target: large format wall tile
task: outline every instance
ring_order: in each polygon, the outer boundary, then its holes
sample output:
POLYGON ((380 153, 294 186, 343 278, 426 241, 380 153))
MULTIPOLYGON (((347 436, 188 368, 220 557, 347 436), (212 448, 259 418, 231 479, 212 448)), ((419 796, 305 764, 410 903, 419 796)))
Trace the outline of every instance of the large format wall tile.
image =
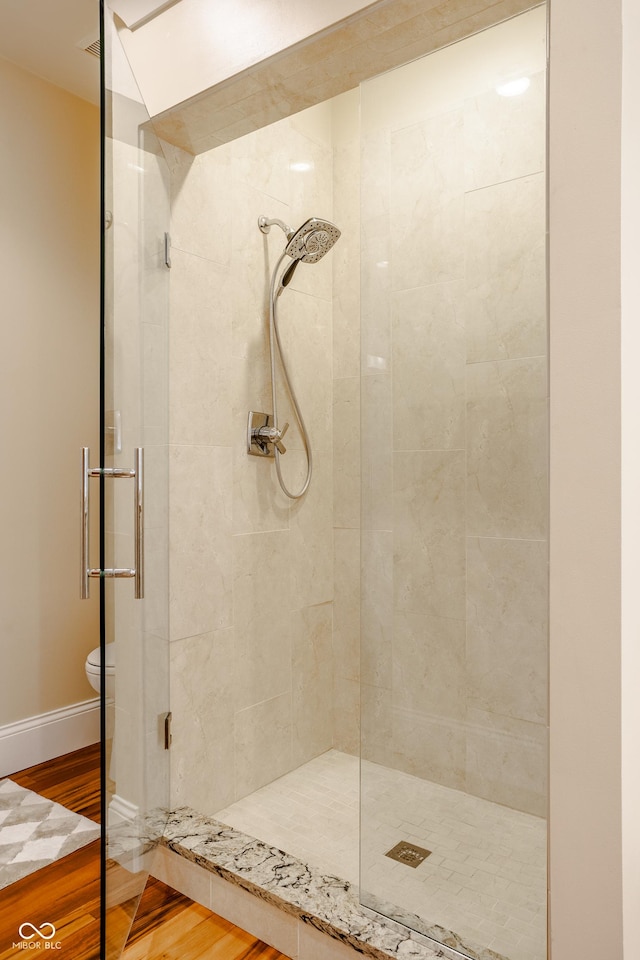
POLYGON ((390 223, 392 250, 392 289, 397 290, 461 278, 464 274, 464 176, 463 147, 464 139, 463 112, 460 108, 392 133, 391 142, 391 166, 394 172, 390 184, 390 223))
POLYGON ((231 155, 227 145, 195 158, 180 151, 174 151, 175 162, 172 166, 172 183, 171 234, 173 247, 222 264, 228 264, 230 252, 228 239, 231 234, 232 200, 229 190, 220 189, 221 184, 230 182, 231 166, 231 155))
POLYGON ((394 450, 464 449, 465 387, 465 342, 463 312, 464 285, 460 280, 449 283, 420 287, 393 293, 392 299, 393 363, 393 416, 394 450))
POLYGON ((333 522, 335 527, 356 528, 360 527, 360 381, 358 377, 333 381, 333 487, 334 507, 333 522))
POLYGON ((171 398, 170 415, 170 438, 173 443, 227 446, 231 444, 231 286, 227 268, 202 258, 174 250, 171 284, 170 365, 171 398))
POLYGON ((261 192, 249 184, 234 185, 231 242, 233 355, 248 360, 248 370, 252 372, 257 364, 268 374, 268 356, 269 292, 272 273, 284 249, 286 239, 279 227, 274 226, 268 235, 263 234, 257 225, 260 215, 289 221, 290 209, 288 205, 261 192))
MULTIPOLYGON (((293 388, 315 453, 331 452, 332 411, 332 360, 331 329, 332 313, 330 305, 314 297, 288 290, 288 294, 279 298, 278 324, 285 360, 293 388)), ((279 421, 291 423, 284 442, 287 449, 301 449, 303 445, 302 437, 284 381, 279 377, 277 398, 279 421)))
POLYGON ((469 703, 473 706, 487 712, 539 723, 547 723, 547 663, 548 659, 547 612, 547 586, 548 570, 546 542, 536 541, 469 538, 467 546, 467 606, 468 612, 467 635, 467 670, 469 703))
POLYGON ((390 134, 388 129, 363 137, 361 152, 361 342, 362 376, 375 376, 389 371, 391 362, 391 319, 390 315, 391 275, 391 238, 389 217, 390 151, 390 134))
POLYGON ((391 690, 393 655, 392 645, 393 631, 393 538, 392 532, 363 530, 361 536, 363 562, 361 584, 361 682, 379 688, 391 690))
POLYGON ((252 363, 245 358, 234 358, 232 367, 233 393, 233 445, 234 451, 233 482, 233 529, 236 534, 253 533, 286 529, 289 525, 289 500, 281 490, 277 480, 274 459, 250 456, 247 451, 247 428, 249 411, 268 413, 272 408, 267 359, 252 363))
MULTIPOLYGON (((231 156, 234 181, 247 185, 270 198, 274 198, 286 204, 290 204, 291 192, 290 149, 287 136, 289 121, 285 120, 262 128, 258 133, 246 135, 231 142, 229 146, 231 156)), ((265 209, 264 215, 271 217, 275 216, 265 209)))
MULTIPOLYGON (((145 528, 145 630, 166 640, 170 639, 169 631, 170 613, 168 601, 169 579, 169 558, 168 541, 169 535, 168 522, 162 527, 145 528)), ((154 449, 146 447, 145 452, 145 466, 146 476, 151 475, 153 468, 152 462, 154 449)), ((169 485, 165 463, 159 467, 165 474, 165 483, 169 485)), ((162 460, 169 455, 166 447, 162 452, 162 460)), ((168 496, 165 496, 165 508, 168 508, 168 496)))
POLYGON ((521 95, 509 97, 499 95, 496 90, 487 91, 465 102, 464 115, 465 161, 465 187, 467 191, 541 172, 545 165, 545 108, 545 73, 541 72, 530 77, 530 87, 521 95))
POLYGON ((145 446, 153 442, 162 443, 168 435, 167 427, 169 415, 168 379, 166 373, 168 365, 169 347, 168 324, 160 322, 143 322, 140 327, 143 339, 143 356, 140 374, 142 391, 143 436, 145 446))
POLYGON ((270 608, 266 607, 246 624, 242 615, 237 618, 244 624, 236 630, 234 646, 234 708, 237 712, 263 700, 272 698, 290 691, 292 680, 292 614, 286 606, 270 608))
MULTIPOLYGON (((226 444, 227 486, 219 504, 219 486, 193 487, 193 450, 173 473, 172 504, 177 476, 187 496, 184 557, 172 555, 172 581, 180 593, 172 607, 173 627, 201 634, 232 622, 221 656, 235 682, 221 694, 227 770, 235 770, 234 796, 239 798, 331 746, 358 752, 360 728, 358 706, 362 694, 362 756, 505 803, 539 809, 543 790, 537 780, 544 748, 541 738, 546 715, 544 545, 546 508, 543 211, 542 140, 527 117, 543 103, 542 77, 535 77, 527 95, 515 103, 486 92, 457 109, 396 130, 380 129, 360 141, 343 137, 332 157, 330 113, 278 123, 195 160, 177 154, 173 166, 176 328, 172 375, 181 410, 172 422, 174 443, 226 444), (278 489, 273 465, 245 455, 246 412, 271 409, 267 340, 268 278, 286 240, 277 227, 265 238, 256 227, 261 213, 288 221, 295 228, 310 215, 331 218, 344 233, 334 250, 317 265, 301 265, 279 303, 284 346, 312 439, 315 461, 311 490, 301 502, 288 501, 278 489), (210 536, 227 543, 226 576, 205 564, 206 579, 194 586, 178 579, 200 568, 210 536), (362 484, 358 475, 358 377, 362 373, 362 484), (360 665, 360 491, 363 517, 362 658, 360 665), (188 537, 197 547, 194 567, 186 563, 188 537), (214 532, 209 518, 217 511, 224 519, 214 532), (230 282, 218 277, 220 264, 230 267, 230 282), (364 318, 360 359, 359 307, 364 318), (361 163, 362 206, 356 188, 361 163)), ((304 456, 287 397, 282 393, 280 419, 291 421, 282 470, 293 488, 304 478, 304 456)), ((180 741, 178 791, 188 784, 181 772, 212 763, 198 737, 192 753, 180 741)), ((217 706, 206 701, 204 678, 201 692, 183 688, 208 732, 217 706)), ((176 682, 183 683, 189 653, 203 663, 196 647, 177 662, 176 682)), ((186 788, 181 798, 197 806, 186 788)))
MULTIPOLYGON (((331 635, 333 584, 332 298, 334 251, 316 265, 302 264, 278 305, 288 366, 311 437, 316 464, 310 490, 301 501, 290 501, 279 488, 273 461, 249 457, 245 448, 248 410, 272 412, 268 343, 269 280, 287 239, 277 226, 266 236, 257 228, 260 215, 279 218, 296 228, 312 215, 333 220, 333 175, 330 106, 324 105, 306 116, 267 127, 194 159, 168 146, 172 177, 174 265, 172 333, 172 438, 181 445, 172 468, 172 637, 204 632, 233 622, 233 713, 236 723, 230 766, 236 765, 236 797, 270 781, 291 768, 292 709, 298 709, 296 755, 305 759, 332 746, 333 711, 325 709, 333 694, 333 653, 331 635), (221 454, 199 452, 224 447, 225 478, 203 474, 202 463, 221 454), (303 616, 299 608, 320 603, 328 605, 303 616), (223 538, 225 543, 224 572, 217 568, 223 538), (302 700, 311 704, 308 716, 303 713, 302 700), (320 626, 313 618, 323 609, 320 626)), ((302 443, 285 389, 278 393, 280 424, 290 422, 281 470, 292 490, 300 487, 306 473, 302 443)), ((358 270, 351 264, 341 279, 350 286, 343 304, 344 342, 357 351, 357 314, 358 270)), ((342 250, 352 262, 357 249, 358 200, 352 191, 348 197, 351 213, 342 250)), ((344 502, 357 520, 353 489, 344 502)), ((350 705, 349 740, 353 742, 354 705, 350 705)), ((359 373, 359 356, 351 356, 352 377, 359 373)), ((200 779, 194 764, 191 782, 200 779)), ((344 604, 346 621, 353 615, 344 604)))
MULTIPOLYGON (((296 130, 288 134, 291 176, 290 225, 295 231, 307 220, 313 217, 333 222, 333 149, 325 143, 318 142, 296 130)), ((290 285, 291 289, 331 302, 333 282, 333 258, 340 247, 336 247, 315 264, 303 263, 297 268, 290 285)))
MULTIPOLYGON (((361 593, 360 570, 360 531, 356 529, 344 529, 334 528, 334 582, 333 627, 334 671, 337 676, 359 681, 360 673, 360 597, 361 593)), ((386 589, 391 590, 390 582, 386 589)))
MULTIPOLYGON (((160 749, 165 749, 158 736, 159 719, 168 708, 170 703, 170 679, 171 645, 166 638, 155 636, 146 631, 143 635, 143 648, 141 661, 136 664, 132 672, 138 681, 145 676, 145 700, 143 713, 146 736, 152 738, 152 750, 154 757, 160 749), (143 674, 139 673, 142 666, 143 674)), ((135 697, 139 699, 136 691, 135 697)))
MULTIPOLYGON (((453 109, 437 105, 433 91, 403 91, 412 108, 410 127, 404 102, 397 107, 381 80, 379 102, 367 106, 361 156, 362 299, 362 607, 363 753, 412 773, 528 810, 541 808, 545 776, 540 777, 547 695, 546 635, 547 423, 545 270, 545 76, 539 71, 524 96, 501 98, 483 79, 476 96, 468 89, 453 109), (384 549, 387 535, 394 541, 391 569, 384 549), (392 699, 385 693, 390 669, 393 678, 392 699), (388 422, 392 394, 393 424, 388 422)), ((401 89, 397 73, 390 87, 401 89)))
POLYGON ((394 702, 393 713, 393 766, 416 776, 458 789, 465 789, 465 766, 466 734, 465 725, 455 720, 413 712, 394 702))
POLYGON ((172 806, 190 805, 202 813, 212 815, 235 799, 234 776, 234 707, 233 628, 175 642, 170 645, 171 667, 171 701, 173 717, 173 741, 171 753, 172 806), (196 775, 205 770, 206 776, 196 775))
POLYGON ((234 625, 238 631, 243 631, 253 625, 257 628, 272 610, 289 610, 293 607, 291 589, 291 554, 290 537, 288 531, 233 536, 233 601, 234 625))
POLYGON ((470 538, 467 542, 467 616, 470 621, 482 622, 497 621, 541 625, 546 622, 547 610, 548 549, 545 541, 531 541, 519 539, 470 538))
POLYGON ((170 639, 192 636, 231 625, 232 609, 231 554, 232 450, 224 447, 175 446, 170 449, 170 639))
POLYGON ((359 126, 359 91, 352 91, 332 102, 331 137, 333 144, 333 220, 342 233, 333 255, 333 306, 332 329, 333 353, 333 522, 334 527, 333 610, 333 691, 334 747, 352 753, 359 753, 360 603, 360 545, 361 503, 360 443, 361 307, 361 142, 359 126))
POLYGON ((465 322, 467 339, 467 360, 471 362, 543 355, 546 351, 545 239, 545 178, 543 172, 532 176, 496 185, 467 194, 465 200, 465 242, 466 276, 465 322))
POLYGON ((427 451, 394 454, 394 565, 393 569, 395 609, 462 620, 465 616, 465 520, 464 451, 427 451))
POLYGON ((360 372, 360 145, 358 137, 350 141, 335 148, 333 160, 333 200, 334 220, 341 233, 339 245, 334 251, 333 262, 333 378, 358 377, 360 372))
MULTIPOLYGON (((291 566, 290 537, 288 531, 233 536, 233 594, 235 635, 234 648, 234 675, 235 679, 234 708, 243 718, 243 742, 250 738, 249 720, 257 714, 246 713, 254 706, 266 700, 273 702, 286 694, 289 712, 291 707, 292 656, 291 587, 291 566)), ((250 772, 246 770, 240 774, 243 783, 250 777, 250 772)), ((283 769, 279 765, 273 777, 281 775, 283 769)), ((260 777, 263 783, 266 775, 263 768, 260 777)), ((287 757, 291 754, 289 742, 287 757)))
POLYGON ((473 536, 545 539, 547 526, 547 389, 546 359, 542 357, 511 361, 467 365, 467 513, 468 533, 473 536))
POLYGON ((393 626, 393 682, 394 704, 400 704, 407 709, 424 715, 464 720, 466 709, 465 656, 465 624, 463 620, 453 620, 396 611, 393 626))
POLYGON ((332 603, 307 607, 295 612, 292 623, 292 671, 293 679, 292 694, 293 698, 292 711, 292 765, 297 766, 330 749, 333 745, 333 707, 332 603))
POLYGON ((470 709, 468 716, 469 724, 466 741, 466 787, 469 793, 542 817, 547 816, 547 766, 548 728, 542 724, 502 717, 479 710, 470 709))
POLYGON ((363 528, 371 530, 391 530, 393 523, 393 451, 392 428, 392 382, 390 374, 363 377, 361 381, 361 474, 362 478, 361 497, 361 518, 363 528))
POLYGON ((359 755, 360 751, 360 685, 358 681, 348 679, 338 676, 334 676, 333 698, 334 724, 334 748, 353 755, 359 755))
MULTIPOLYGON (((333 578, 332 469, 331 454, 321 457, 316 456, 311 484, 303 499, 292 502, 290 509, 291 560, 291 606, 320 604, 333 599, 333 578)), ((298 490, 306 471, 306 457, 302 451, 289 451, 287 456, 292 464, 297 464, 298 490)))
POLYGON ((235 714, 235 758, 236 778, 235 799, 239 799, 291 770, 292 697, 291 692, 259 703, 235 714))
POLYGON ((493 622, 470 622, 467 626, 467 652, 466 661, 469 705, 489 713, 539 724, 547 722, 548 704, 548 629, 546 624, 530 624, 493 622))
POLYGON ((233 467, 233 534, 246 534, 289 529, 289 500, 281 490, 277 481, 273 459, 255 457, 248 454, 246 437, 248 408, 235 422, 237 427, 233 455, 234 460, 233 467))
POLYGON ((394 766, 394 740, 392 710, 392 697, 390 689, 385 689, 362 682, 360 689, 361 722, 360 727, 360 754, 362 759, 387 766, 394 766))

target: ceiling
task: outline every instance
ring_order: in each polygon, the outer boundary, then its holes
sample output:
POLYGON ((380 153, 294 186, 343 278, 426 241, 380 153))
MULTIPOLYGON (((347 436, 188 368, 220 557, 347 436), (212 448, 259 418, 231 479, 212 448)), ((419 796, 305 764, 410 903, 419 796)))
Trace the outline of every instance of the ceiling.
POLYGON ((90 42, 99 36, 99 0, 0 0, 0 56, 94 104, 99 102, 100 79, 99 74, 99 59, 85 52, 78 44, 82 41, 90 42))

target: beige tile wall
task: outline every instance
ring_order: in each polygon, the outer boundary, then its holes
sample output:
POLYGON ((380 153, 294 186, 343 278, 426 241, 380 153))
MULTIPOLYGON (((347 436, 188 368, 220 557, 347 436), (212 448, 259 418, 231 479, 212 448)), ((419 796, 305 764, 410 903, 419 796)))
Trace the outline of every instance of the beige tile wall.
MULTIPOLYGON (((133 144, 122 125, 119 139, 107 139, 107 207, 112 215, 112 225, 105 237, 106 289, 105 347, 107 378, 105 390, 106 411, 119 411, 121 451, 114 450, 113 437, 107 435, 107 465, 132 468, 134 447, 143 446, 145 461, 145 527, 144 600, 134 600, 133 583, 106 582, 107 641, 115 643, 115 703, 108 704, 108 726, 114 713, 114 756, 109 765, 109 792, 137 807, 141 813, 167 805, 169 797, 169 763, 164 748, 163 718, 169 709, 168 562, 168 486, 169 470, 167 377, 169 329, 168 303, 169 279, 160 240, 169 218, 169 175, 154 138, 148 134, 143 145, 138 145, 135 127, 133 144)), ((134 558, 131 481, 105 486, 105 513, 107 566, 133 566, 134 558)), ((132 103, 114 98, 114 116, 121 117, 132 103)))
MULTIPOLYGON (((366 757, 531 813, 546 814, 547 670, 547 384, 545 288, 544 71, 538 68, 525 95, 505 99, 486 82, 434 105, 433 82, 427 108, 421 110, 414 63, 406 92, 410 101, 394 111, 391 96, 402 91, 400 70, 363 93, 362 241, 363 261, 363 490, 363 581, 362 598, 363 746, 366 757)), ((540 12, 533 11, 531 23, 544 33, 540 12)), ((477 46, 467 56, 470 77, 477 46)), ((446 64, 437 79, 446 86, 446 64)))
POLYGON ((334 572, 333 637, 334 695, 334 746, 349 753, 359 753, 360 661, 360 521, 361 499, 360 452, 360 154, 359 91, 355 90, 334 99, 332 105, 334 157, 333 170, 335 221, 343 232, 333 263, 333 482, 334 572))
MULTIPOLYGON (((331 746, 358 753, 362 698, 362 736, 366 757, 530 811, 543 812, 546 721, 546 385, 544 286, 544 77, 539 71, 526 95, 515 102, 484 88, 458 99, 453 107, 408 119, 406 107, 395 129, 388 99, 382 101, 387 120, 360 133, 357 90, 194 158, 168 145, 173 175, 172 367, 172 689, 175 718, 174 799, 211 813, 331 746), (245 454, 246 411, 271 408, 265 320, 268 274, 285 238, 261 235, 255 223, 262 212, 296 224, 313 214, 331 217, 344 233, 333 254, 314 267, 301 266, 280 306, 283 339, 310 426, 315 458, 313 485, 302 503, 289 503, 276 485, 273 466, 245 454)), ((291 427, 283 466, 292 485, 305 474, 300 438, 291 427)), ((285 396, 281 398, 283 417, 294 422, 285 396)))
MULTIPOLYGON (((246 455, 246 422, 249 409, 271 412, 268 348, 268 282, 286 239, 276 226, 267 238, 257 229, 258 216, 279 217, 296 227, 312 215, 333 219, 333 155, 331 106, 327 104, 194 158, 166 145, 172 177, 172 227, 170 415, 171 457, 171 688, 175 735, 172 752, 173 804, 187 803, 209 815, 334 745, 333 536, 333 254, 316 265, 301 264, 279 305, 281 334, 293 380, 310 433, 314 457, 313 483, 303 501, 290 502, 279 489, 273 463, 246 455)), ((357 450, 358 347, 343 317, 353 317, 353 290, 339 298, 337 331, 345 342, 339 352, 345 365, 335 398, 344 415, 337 449, 357 450)), ((346 578, 357 574, 357 545, 346 539, 337 542, 337 563, 344 572, 338 614, 338 649, 352 647, 358 603, 346 578)), ((305 477, 304 452, 287 395, 279 391, 279 418, 291 422, 281 468, 292 489, 305 477)), ((353 464, 344 475, 343 533, 357 532, 359 478, 353 464)), ((336 682, 353 726, 357 658, 352 656, 336 682)), ((358 250, 353 237, 341 247, 338 273, 347 268, 345 252, 358 250)))

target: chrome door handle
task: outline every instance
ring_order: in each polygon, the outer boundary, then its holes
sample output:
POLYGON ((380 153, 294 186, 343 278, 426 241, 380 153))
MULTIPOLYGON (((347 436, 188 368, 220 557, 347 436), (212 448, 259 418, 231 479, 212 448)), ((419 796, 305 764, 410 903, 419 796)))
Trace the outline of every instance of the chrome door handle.
POLYGON ((81 506, 81 574, 80 595, 81 599, 89 599, 89 578, 133 578, 135 582, 135 599, 142 599, 144 595, 144 448, 134 448, 134 468, 90 468, 90 449, 86 446, 82 449, 81 506), (89 478, 99 476, 116 478, 135 479, 134 494, 134 538, 135 568, 110 568, 106 569, 90 568, 89 561, 89 478))
POLYGON ((135 599, 144 599, 144 593, 144 469, 144 451, 142 447, 134 448, 134 478, 135 482, 134 501, 135 523, 134 540, 135 566, 134 573, 135 581, 134 585, 135 589, 134 595, 135 599))

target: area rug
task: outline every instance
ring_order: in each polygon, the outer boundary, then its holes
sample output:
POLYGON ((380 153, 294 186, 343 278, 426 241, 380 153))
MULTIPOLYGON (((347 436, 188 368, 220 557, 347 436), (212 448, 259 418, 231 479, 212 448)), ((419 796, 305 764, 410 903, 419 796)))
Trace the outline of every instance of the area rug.
POLYGON ((0 780, 0 890, 24 877, 82 847, 100 836, 100 825, 7 779, 0 780))

